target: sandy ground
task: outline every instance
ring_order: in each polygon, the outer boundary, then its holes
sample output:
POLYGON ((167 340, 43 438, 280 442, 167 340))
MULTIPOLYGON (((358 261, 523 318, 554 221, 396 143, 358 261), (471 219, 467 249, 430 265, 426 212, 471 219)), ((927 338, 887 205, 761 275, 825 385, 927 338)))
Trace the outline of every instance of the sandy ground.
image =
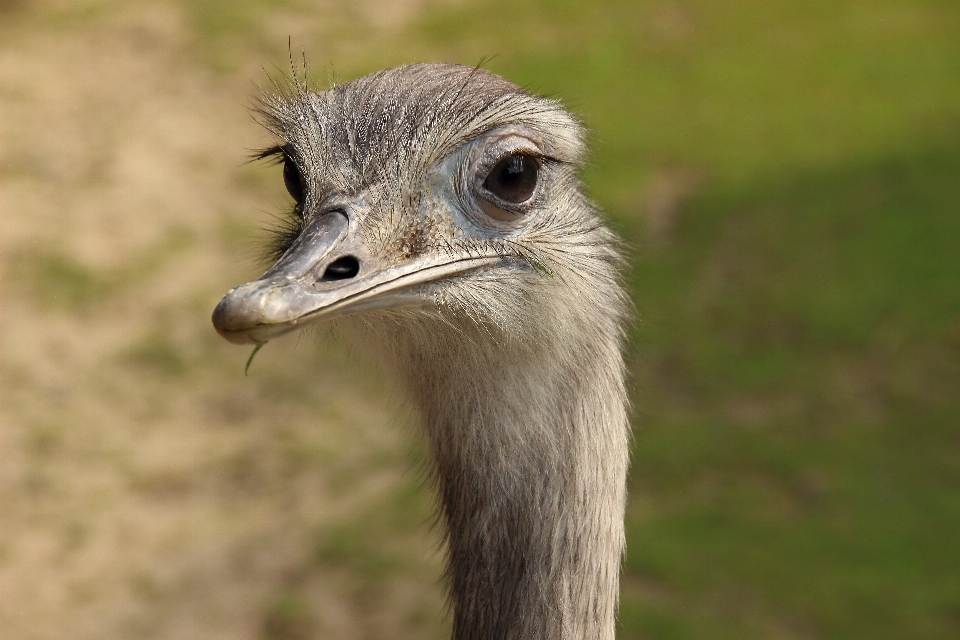
MULTIPOLYGON (((76 638, 393 638, 442 636, 444 626, 436 538, 424 522, 430 509, 411 470, 418 448, 377 381, 355 367, 336 347, 319 349, 312 338, 284 340, 259 354, 249 377, 242 376, 246 351, 220 341, 209 324, 209 313, 225 289, 258 273, 250 241, 285 201, 277 168, 244 164, 249 149, 267 142, 246 111, 259 68, 243 62, 238 73, 220 74, 195 61, 195 39, 181 6, 171 3, 0 3, 0 454, 0 639, 76 638), (368 533, 381 510, 412 491, 387 542, 368 533)), ((282 15, 264 27, 269 36, 301 28, 304 22, 282 15)), ((364 9, 374 21, 402 20, 410 8, 378 11, 372 3, 364 9)))

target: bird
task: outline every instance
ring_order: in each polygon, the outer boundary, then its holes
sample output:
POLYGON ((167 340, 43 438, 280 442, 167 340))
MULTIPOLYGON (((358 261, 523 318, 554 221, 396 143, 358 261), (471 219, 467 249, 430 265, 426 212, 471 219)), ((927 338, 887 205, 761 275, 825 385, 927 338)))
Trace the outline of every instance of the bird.
POLYGON ((211 317, 217 332, 232 343, 260 346, 282 334, 318 324, 370 354, 393 375, 422 422, 445 548, 446 576, 453 640, 611 640, 615 636, 631 433, 623 351, 632 308, 624 289, 624 246, 586 192, 580 176, 587 152, 584 128, 555 98, 541 97, 485 69, 444 63, 422 63, 396 67, 322 89, 295 74, 262 91, 255 111, 276 144, 257 155, 283 164, 283 181, 294 202, 289 217, 269 242, 273 264, 260 278, 229 290, 211 317))

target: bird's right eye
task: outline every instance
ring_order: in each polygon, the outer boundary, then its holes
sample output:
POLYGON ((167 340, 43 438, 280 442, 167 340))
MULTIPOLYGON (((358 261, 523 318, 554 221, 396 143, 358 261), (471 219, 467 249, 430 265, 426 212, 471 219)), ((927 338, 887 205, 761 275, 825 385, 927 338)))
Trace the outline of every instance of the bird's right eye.
POLYGON ((283 175, 284 183, 288 192, 294 199, 298 203, 302 204, 304 197, 303 181, 300 172, 298 168, 291 158, 285 157, 284 162, 283 175))

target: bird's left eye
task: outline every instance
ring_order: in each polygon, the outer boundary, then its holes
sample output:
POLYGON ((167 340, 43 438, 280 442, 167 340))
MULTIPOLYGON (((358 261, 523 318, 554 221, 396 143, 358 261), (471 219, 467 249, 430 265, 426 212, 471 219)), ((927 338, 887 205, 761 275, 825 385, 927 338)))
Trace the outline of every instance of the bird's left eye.
POLYGON ((486 178, 483 184, 485 189, 504 202, 510 204, 520 204, 530 199, 536 188, 540 166, 537 158, 528 154, 518 153, 503 158, 495 165, 486 178))
POLYGON ((294 198, 296 202, 302 204, 304 197, 304 192, 301 174, 295 163, 289 157, 285 157, 284 162, 283 175, 284 183, 289 194, 294 198))

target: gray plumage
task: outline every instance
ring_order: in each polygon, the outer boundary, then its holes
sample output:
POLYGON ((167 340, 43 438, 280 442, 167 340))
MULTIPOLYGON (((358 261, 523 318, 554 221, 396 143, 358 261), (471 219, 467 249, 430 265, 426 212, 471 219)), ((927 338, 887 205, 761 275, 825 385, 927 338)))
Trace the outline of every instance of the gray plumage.
POLYGON ((581 127, 554 101, 536 97, 490 72, 456 65, 426 64, 389 69, 324 91, 313 91, 297 80, 262 100, 263 123, 279 142, 274 152, 285 161, 289 189, 298 200, 290 226, 276 240, 277 263, 260 279, 230 291, 214 312, 214 325, 231 342, 260 342, 318 320, 374 354, 395 373, 422 417, 428 435, 448 554, 449 589, 455 640, 524 639, 613 639, 623 532, 629 432, 621 350, 626 309, 618 243, 583 192, 577 175, 584 151, 581 127))

